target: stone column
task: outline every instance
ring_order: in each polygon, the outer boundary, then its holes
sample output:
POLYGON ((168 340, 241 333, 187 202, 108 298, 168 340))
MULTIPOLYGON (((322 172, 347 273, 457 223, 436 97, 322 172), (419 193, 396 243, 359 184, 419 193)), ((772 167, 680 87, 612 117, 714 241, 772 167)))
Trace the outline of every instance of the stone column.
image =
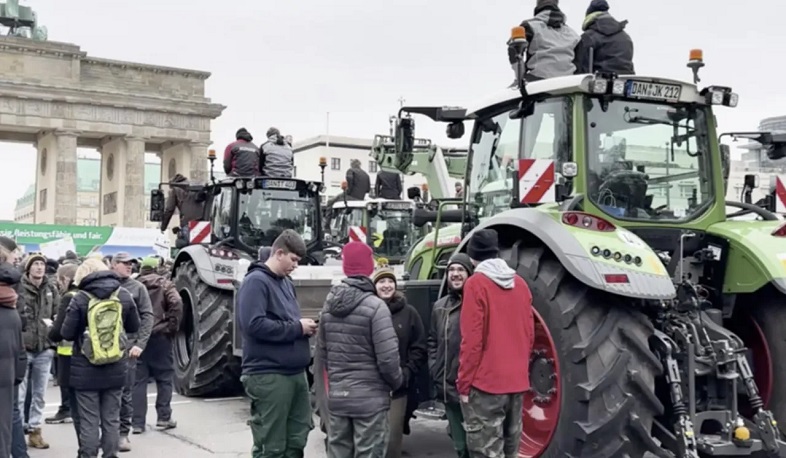
POLYGON ((107 137, 102 142, 101 148, 102 160, 100 208, 100 225, 135 227, 144 227, 145 221, 144 163, 145 144, 144 139, 135 137, 107 137))
POLYGON ((39 133, 36 146, 38 151, 36 189, 35 224, 50 224, 73 225, 77 224, 77 140, 80 133, 75 131, 60 130, 56 131, 47 131, 39 133))
MULTIPOLYGON (((208 149, 211 143, 201 142, 190 143, 191 165, 191 174, 194 181, 201 182, 207 182, 210 178, 208 158, 208 149)), ((223 154, 219 155, 217 151, 217 157, 215 162, 215 166, 219 171, 223 171, 223 154)))
MULTIPOLYGON (((174 175, 179 173, 183 175, 192 182, 208 182, 209 176, 207 154, 209 143, 178 143, 168 142, 162 145, 161 162, 161 182, 169 182, 174 175)), ((218 156, 215 167, 220 171, 223 171, 222 158, 218 156)))

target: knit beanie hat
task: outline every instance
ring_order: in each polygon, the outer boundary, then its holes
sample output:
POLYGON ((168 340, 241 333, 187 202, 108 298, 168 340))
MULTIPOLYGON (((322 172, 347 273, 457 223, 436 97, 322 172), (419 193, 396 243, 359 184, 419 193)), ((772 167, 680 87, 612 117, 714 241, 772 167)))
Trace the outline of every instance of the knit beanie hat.
POLYGON ((397 285, 397 281, 395 273, 390 267, 385 266, 379 268, 374 271, 372 278, 372 282, 375 284, 385 278, 389 278, 397 285))
POLYGON ((474 269, 472 264, 471 259, 467 254, 463 253, 457 253, 452 256, 449 260, 447 267, 449 270, 452 264, 458 264, 462 266, 467 272, 470 276, 473 273, 474 269))
POLYGON ((373 251, 368 245, 358 241, 353 241, 344 246, 341 253, 342 259, 342 270, 347 277, 358 276, 370 277, 374 270, 374 266, 373 251))
POLYGON ((47 259, 43 254, 38 253, 34 254, 33 254, 28 257, 25 263, 25 267, 24 269, 25 273, 29 273, 30 268, 31 268, 33 263, 37 261, 40 261, 46 265, 47 263, 47 259))
POLYGON ((496 231, 492 229, 482 229, 475 232, 470 239, 467 248, 467 252, 470 258, 475 261, 480 262, 497 257, 499 252, 498 241, 498 235, 496 231))
POLYGON ((548 9, 559 9, 559 0, 537 0, 534 12, 534 14, 538 14, 541 11, 548 9))
POLYGON ((246 128, 242 127, 236 132, 236 139, 240 140, 240 139, 248 141, 252 141, 253 139, 252 135, 248 132, 246 128))
POLYGON ((596 12, 607 12, 610 8, 609 4, 608 4, 607 0, 592 0, 586 12, 586 16, 596 12))

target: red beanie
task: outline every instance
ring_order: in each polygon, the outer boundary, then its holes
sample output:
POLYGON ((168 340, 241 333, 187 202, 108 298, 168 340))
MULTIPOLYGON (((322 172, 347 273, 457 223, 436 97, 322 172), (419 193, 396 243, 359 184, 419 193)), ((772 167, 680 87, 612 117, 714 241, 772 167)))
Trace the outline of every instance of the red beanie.
POLYGON ((343 271, 346 276, 361 276, 370 277, 374 270, 374 266, 373 251, 368 245, 358 241, 353 241, 344 246, 341 253, 342 259, 342 265, 343 271))

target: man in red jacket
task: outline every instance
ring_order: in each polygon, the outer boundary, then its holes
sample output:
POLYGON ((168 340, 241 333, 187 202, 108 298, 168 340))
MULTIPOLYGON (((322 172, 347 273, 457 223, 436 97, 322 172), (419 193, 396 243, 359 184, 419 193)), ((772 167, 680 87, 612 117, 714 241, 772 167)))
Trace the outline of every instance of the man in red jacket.
POLYGON ((460 325, 462 338, 459 354, 459 369, 457 382, 467 434, 467 446, 471 457, 476 458, 504 456, 508 458, 516 458, 522 430, 523 393, 530 388, 528 367, 534 339, 534 322, 531 293, 525 281, 499 257, 498 236, 494 230, 483 229, 475 232, 469 240, 467 252, 476 268, 475 273, 465 283, 460 325))

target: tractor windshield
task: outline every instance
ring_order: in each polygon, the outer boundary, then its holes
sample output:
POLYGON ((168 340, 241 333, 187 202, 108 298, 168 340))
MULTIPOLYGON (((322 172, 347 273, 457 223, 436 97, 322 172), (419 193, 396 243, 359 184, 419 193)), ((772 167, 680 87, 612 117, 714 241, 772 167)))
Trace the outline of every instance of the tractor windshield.
POLYGON ((703 213, 713 200, 710 157, 707 128, 707 114, 704 108, 693 105, 680 105, 617 100, 606 103, 594 98, 587 100, 587 171, 588 198, 603 211, 616 218, 634 220, 674 221, 692 219, 703 213))
POLYGON ((238 213, 238 239, 244 244, 255 249, 264 246, 270 246, 280 233, 287 229, 293 229, 299 233, 306 244, 313 242, 317 232, 317 209, 314 199, 299 191, 259 189, 255 189, 251 192, 239 194, 238 213))
POLYGON ((374 251, 377 256, 399 259, 405 256, 416 237, 413 222, 413 209, 388 209, 384 208, 370 213, 369 226, 369 232, 374 251))

